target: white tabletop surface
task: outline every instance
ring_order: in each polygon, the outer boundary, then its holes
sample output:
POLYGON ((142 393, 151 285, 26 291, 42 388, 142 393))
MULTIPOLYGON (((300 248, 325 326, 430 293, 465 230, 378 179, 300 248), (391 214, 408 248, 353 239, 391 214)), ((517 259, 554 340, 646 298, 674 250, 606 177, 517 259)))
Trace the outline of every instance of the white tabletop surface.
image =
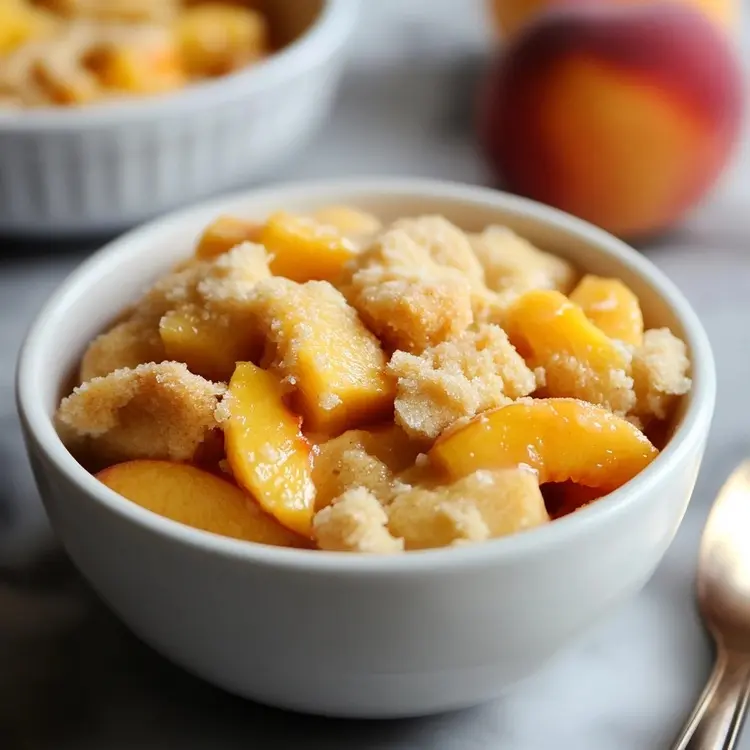
MULTIPOLYGON (((698 540, 711 500, 734 463, 750 453, 750 211, 750 149, 744 143, 725 179, 704 205, 677 230, 643 250, 688 294, 708 329, 718 362, 719 398, 707 455, 690 510, 664 562, 642 594, 598 624, 543 672, 497 703, 433 719, 381 723, 338 722, 287 715, 228 697, 181 673, 134 640, 98 605, 56 554, 35 562, 34 553, 48 549, 49 535, 21 448, 12 398, 13 356, 33 314, 54 286, 83 257, 79 250, 51 253, 49 247, 18 245, 0 239, 0 408, 0 666, 0 747, 84 750, 119 750, 127 748, 178 748, 185 750, 328 748, 335 750, 463 750, 491 748, 495 750, 659 750, 667 748, 700 690, 710 667, 712 650, 698 619, 692 589, 698 540), (84 607, 84 622, 66 629, 65 622, 76 619, 78 605, 84 607)), ((279 175, 279 179, 362 174, 408 174, 484 183, 488 178, 472 144, 470 122, 471 87, 487 53, 487 32, 480 1, 460 0, 367 0, 359 40, 333 117, 312 147, 279 175)), ((740 747, 750 750, 750 729, 740 747)))

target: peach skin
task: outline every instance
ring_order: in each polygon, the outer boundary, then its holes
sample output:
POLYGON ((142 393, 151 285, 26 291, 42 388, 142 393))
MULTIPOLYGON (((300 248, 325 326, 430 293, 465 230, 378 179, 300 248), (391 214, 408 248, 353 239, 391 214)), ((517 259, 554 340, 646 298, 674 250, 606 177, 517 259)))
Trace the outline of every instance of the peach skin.
POLYGON ((512 42, 490 70, 481 93, 478 126, 480 140, 491 166, 511 190, 564 210, 624 237, 651 235, 668 227, 699 201, 716 180, 728 160, 741 128, 743 103, 741 70, 724 34, 699 11, 677 3, 659 2, 633 7, 572 6, 542 15, 512 42))
POLYGON ((567 398, 552 398, 515 402, 483 413, 440 436, 428 454, 433 466, 454 481, 482 469, 499 469, 525 466, 537 472, 540 485, 550 482, 571 482, 600 490, 605 494, 626 483, 647 466, 659 454, 643 433, 629 422, 605 409, 585 402, 567 398))
POLYGON ((261 508, 287 528, 305 537, 309 537, 314 508, 315 488, 312 479, 312 463, 311 446, 300 431, 301 419, 291 412, 284 402, 284 390, 276 376, 247 362, 237 364, 229 384, 229 392, 217 411, 224 431, 227 459, 233 475, 239 486, 256 498, 261 508))
MULTIPOLYGON (((632 6, 653 1, 651 0, 488 0, 489 10, 498 32, 509 38, 521 30, 538 15, 554 8, 565 7, 575 4, 604 5, 619 5, 632 6)), ((739 9, 737 0, 679 0, 700 9, 724 29, 731 30, 738 21, 739 9)))
POLYGON ((136 460, 111 466, 96 475, 100 481, 129 500, 153 512, 189 526, 225 536, 269 545, 299 547, 306 546, 306 540, 280 525, 275 519, 261 511, 257 503, 234 484, 191 465, 151 460, 136 460))

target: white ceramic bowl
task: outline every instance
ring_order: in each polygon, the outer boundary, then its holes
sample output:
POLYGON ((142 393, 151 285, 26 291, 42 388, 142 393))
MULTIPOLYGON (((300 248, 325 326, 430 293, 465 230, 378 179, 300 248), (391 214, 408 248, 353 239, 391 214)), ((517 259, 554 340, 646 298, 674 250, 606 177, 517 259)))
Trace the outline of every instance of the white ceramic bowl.
POLYGON ((0 233, 40 237, 116 231, 206 196, 264 178, 283 160, 291 159, 308 141, 328 114, 345 62, 346 47, 355 26, 359 0, 273 0, 271 21, 280 38, 293 41, 267 60, 232 75, 166 95, 70 109, 64 108, 0 112, 0 233))
POLYGON ((121 237, 83 264, 51 298, 31 330, 21 355, 18 372, 18 403, 34 473, 52 523, 76 565, 128 626, 155 649, 192 672, 232 692, 276 706, 336 716, 389 717, 426 714, 486 701, 537 670, 555 653, 645 584, 666 551, 685 512, 697 475, 714 406, 715 376, 711 350, 702 326, 683 296, 649 261, 613 237, 581 221, 541 205, 487 189, 416 180, 367 180, 277 187, 244 194, 170 216, 121 237), (621 277, 641 298, 649 325, 669 325, 689 343, 695 385, 685 400, 676 434, 661 455, 632 482, 590 507, 539 529, 475 546, 386 557, 282 549, 231 540, 179 525, 136 506, 102 485, 73 459, 56 435, 51 418, 68 377, 86 343, 154 278, 186 254, 200 229, 219 212, 228 211, 259 218, 280 207, 299 211, 339 202, 358 205, 387 218, 436 211, 472 231, 492 222, 504 222, 535 242, 596 273, 621 277))

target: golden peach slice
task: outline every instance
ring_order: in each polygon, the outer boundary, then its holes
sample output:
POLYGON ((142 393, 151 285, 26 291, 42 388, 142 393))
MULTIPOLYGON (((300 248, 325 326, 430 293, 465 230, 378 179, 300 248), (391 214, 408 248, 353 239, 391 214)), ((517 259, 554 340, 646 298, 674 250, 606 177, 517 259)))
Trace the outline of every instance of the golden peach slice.
POLYGON ((182 4, 190 7, 182 8, 174 28, 180 49, 183 65, 192 78, 208 78, 227 74, 242 67, 266 54, 269 46, 269 30, 264 14, 246 6, 250 3, 203 2, 182 4))
POLYGON ((544 369, 546 394, 552 397, 570 397, 605 406, 615 412, 627 414, 636 402, 630 370, 630 356, 625 347, 611 339, 586 317, 582 309, 568 300, 562 293, 552 290, 534 290, 524 294, 507 310, 506 329, 511 342, 532 368, 540 367, 544 369))
POLYGON ((455 481, 480 469, 495 469, 527 465, 538 472, 540 484, 569 481, 609 492, 629 481, 649 464, 659 453, 643 433, 628 421, 602 408, 579 400, 550 398, 516 402, 479 415, 467 423, 442 435, 428 454, 432 463, 455 481))
POLYGON ((276 213, 269 218, 262 231, 260 241, 273 257, 270 265, 272 273, 299 282, 305 282, 311 280, 334 280, 340 275, 346 262, 356 255, 356 249, 352 241, 334 227, 303 216, 295 216, 284 213, 276 213))
POLYGON ((315 497, 315 489, 312 479, 312 463, 311 446, 300 431, 301 419, 286 406, 283 399, 284 391, 276 376, 248 362, 237 363, 229 385, 229 392, 216 412, 224 430, 227 459, 237 483, 254 496, 264 510, 272 515, 284 526, 306 537, 310 536, 315 497))
POLYGON ((587 318, 609 337, 637 346, 642 343, 644 327, 643 317, 638 298, 623 282, 618 279, 586 275, 579 283, 570 295, 570 301, 580 306, 587 318))
POLYGON ((101 482, 124 497, 146 509, 170 519, 189 526, 225 536, 270 545, 293 547, 305 546, 306 540, 283 527, 274 519, 262 511, 256 502, 235 485, 210 473, 190 465, 157 460, 136 460, 108 467, 96 475, 101 482))
POLYGON ((254 358, 259 352, 259 339, 251 327, 233 322, 231 317, 210 311, 195 305, 187 305, 167 313, 160 321, 159 331, 167 359, 184 362, 192 372, 215 381, 228 381, 234 371, 236 362, 254 358))
POLYGON ((119 46, 104 47, 96 51, 88 62, 104 87, 123 92, 147 94, 161 93, 179 88, 185 85, 186 81, 177 50, 167 35, 156 44, 144 45, 142 49, 119 46))
POLYGON ((263 225, 259 223, 226 215, 217 218, 206 228, 199 240, 195 252, 195 257, 202 260, 211 260, 227 252, 236 246, 246 242, 259 243, 263 225))
POLYGON ((351 428, 371 423, 392 414, 395 384, 386 372, 386 358, 378 340, 365 326, 341 294, 327 282, 317 281, 299 284, 285 278, 272 278, 257 284, 254 296, 254 314, 267 340, 265 363, 295 388, 293 406, 303 415, 305 430, 332 436, 351 428))

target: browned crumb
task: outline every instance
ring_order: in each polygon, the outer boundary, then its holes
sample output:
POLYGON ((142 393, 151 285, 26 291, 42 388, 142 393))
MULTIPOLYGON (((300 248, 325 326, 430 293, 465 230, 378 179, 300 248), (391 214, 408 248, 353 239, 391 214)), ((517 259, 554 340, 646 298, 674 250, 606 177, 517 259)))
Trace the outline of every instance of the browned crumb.
POLYGON ((688 392, 691 386, 691 380, 688 374, 690 366, 684 342, 672 334, 668 328, 645 330, 642 344, 634 350, 632 370, 637 400, 634 412, 646 422, 650 416, 662 420, 667 418, 677 397, 688 392))
POLYGON ((192 304, 202 304, 212 306, 220 312, 244 312, 244 305, 256 282, 271 276, 268 266, 268 254, 262 245, 244 242, 211 260, 199 260, 191 258, 178 265, 172 272, 157 280, 134 307, 134 312, 137 316, 157 319, 174 310, 192 304))
POLYGON ((441 266, 453 268, 461 272, 472 285, 484 287, 484 273, 467 236, 463 231, 440 215, 427 215, 421 217, 400 219, 392 224, 392 230, 404 232, 415 242, 426 250, 434 262, 441 266))
POLYGON ((394 537, 403 538, 407 550, 449 546, 461 541, 475 542, 511 534, 546 523, 549 519, 536 475, 530 471, 522 469, 507 469, 496 471, 481 470, 450 485, 428 489, 414 488, 399 492, 387 508, 389 530, 394 537))
POLYGON ((474 235, 471 239, 472 248, 484 270, 485 282, 490 289, 499 292, 509 290, 522 292, 537 288, 552 289, 569 292, 575 280, 575 270, 571 264, 559 257, 542 251, 506 227, 500 226, 490 226, 478 235, 474 235))
POLYGON ((157 280, 134 306, 134 314, 138 316, 158 319, 168 312, 189 303, 195 303, 199 301, 197 290, 198 284, 207 272, 211 264, 208 262, 191 260, 189 264, 183 266, 157 280))
POLYGON ((197 287, 197 291, 206 304, 219 311, 230 313, 241 313, 245 311, 258 281, 270 278, 269 257, 264 246, 244 241, 227 252, 220 255, 211 263, 197 287))
POLYGON ((397 379, 397 395, 395 403, 396 422, 412 437, 433 440, 446 428, 462 418, 471 417, 482 411, 505 404, 510 400, 532 393, 536 388, 536 378, 509 341, 505 332, 497 326, 482 325, 475 331, 467 331, 452 339, 427 349, 419 356, 400 351, 395 352, 389 365, 389 370, 397 379))
POLYGON ((220 397, 226 389, 222 384, 215 384, 189 372, 184 363, 164 362, 159 364, 143 364, 133 369, 121 369, 83 384, 61 402, 56 415, 58 429, 64 441, 71 448, 89 449, 96 460, 113 462, 143 458, 185 461, 192 459, 198 447, 216 425, 214 414, 220 397))
POLYGON ((467 282, 461 278, 408 269, 367 268, 355 274, 349 292, 349 300, 358 311, 364 322, 389 348, 417 352, 454 336, 467 328, 472 323, 471 293, 467 282))
POLYGON ((387 529, 388 518, 385 511, 374 494, 362 487, 346 491, 330 505, 317 512, 313 521, 313 536, 320 549, 327 550, 387 554, 403 551, 403 540, 393 537, 387 529))
POLYGON ((116 370, 124 368, 134 368, 143 363, 164 361, 165 355, 158 328, 153 319, 136 317, 118 324, 108 331, 100 335, 91 342, 82 358, 79 373, 79 381, 83 382, 106 375, 116 370))
POLYGON ((501 292, 494 292, 484 287, 472 289, 472 308, 475 325, 488 324, 493 324, 504 328, 506 323, 506 315, 513 302, 518 298, 519 294, 511 289, 501 292))
POLYGON ((434 261, 426 247, 419 244, 405 231, 397 229, 389 228, 379 234, 371 244, 351 260, 346 267, 349 277, 360 270, 373 267, 382 268, 399 269, 403 268, 432 270, 442 267, 434 261))
POLYGON ((626 369, 615 367, 604 369, 595 369, 571 355, 556 353, 545 360, 543 367, 544 386, 549 395, 565 395, 603 406, 618 415, 625 415, 633 409, 636 401, 633 378, 626 369))

